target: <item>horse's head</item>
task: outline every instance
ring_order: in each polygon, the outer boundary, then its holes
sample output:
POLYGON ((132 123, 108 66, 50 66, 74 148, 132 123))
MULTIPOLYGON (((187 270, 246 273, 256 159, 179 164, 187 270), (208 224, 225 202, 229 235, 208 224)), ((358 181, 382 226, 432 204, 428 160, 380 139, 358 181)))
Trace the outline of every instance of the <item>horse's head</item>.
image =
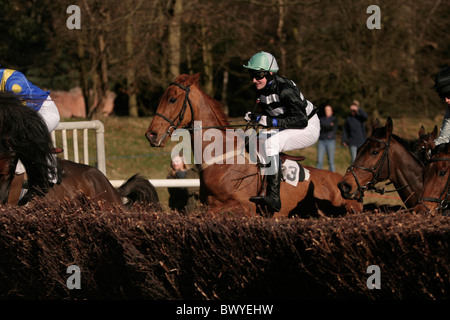
POLYGON ((194 110, 191 102, 193 98, 190 93, 194 88, 198 88, 200 73, 192 75, 183 74, 179 76, 169 85, 161 99, 153 119, 144 135, 146 136, 152 147, 163 147, 170 136, 175 130, 189 125, 194 122, 194 110))
POLYGON ((54 160, 51 152, 53 144, 48 128, 42 117, 34 110, 25 104, 27 100, 15 94, 0 93, 0 155, 3 159, 2 163, 7 164, 14 160, 14 165, 11 165, 12 174, 11 179, 14 175, 15 169, 15 163, 19 158, 26 169, 28 177, 29 189, 27 193, 28 198, 37 193, 42 194, 48 191, 50 184, 49 179, 49 173, 55 173, 56 170, 52 164, 54 160))
POLYGON ((6 204, 8 200, 10 189, 11 183, 14 177, 16 167, 18 159, 16 154, 12 148, 9 145, 7 141, 1 141, 0 146, 0 204, 6 204))
POLYGON ((425 133, 425 129, 424 129, 423 125, 422 125, 419 131, 419 138, 417 142, 417 147, 419 154, 419 155, 422 160, 427 160, 430 158, 431 152, 436 146, 434 140, 437 138, 438 128, 436 124, 432 132, 425 133))
POLYGON ((438 145, 433 151, 429 160, 428 160, 424 170, 424 181, 421 196, 418 204, 413 210, 421 213, 426 212, 431 213, 436 211, 449 209, 448 207, 450 200, 450 143, 438 145))
POLYGON ((393 124, 392 120, 389 116, 384 127, 381 127, 379 120, 377 118, 373 127, 371 136, 367 139, 363 145, 358 148, 357 156, 354 161, 349 167, 345 175, 337 185, 340 190, 343 197, 347 199, 354 199, 362 202, 365 190, 372 189, 377 182, 383 181, 389 178, 389 157, 388 153, 393 129, 393 124))

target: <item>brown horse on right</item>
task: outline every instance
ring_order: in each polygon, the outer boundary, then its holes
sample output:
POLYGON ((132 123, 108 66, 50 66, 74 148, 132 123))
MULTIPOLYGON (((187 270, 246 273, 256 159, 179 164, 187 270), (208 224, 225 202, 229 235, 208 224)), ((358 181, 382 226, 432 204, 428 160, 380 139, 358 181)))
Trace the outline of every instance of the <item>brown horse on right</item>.
POLYGON ((379 120, 377 119, 372 131, 372 134, 358 150, 357 156, 338 185, 343 197, 347 199, 355 199, 359 201, 363 200, 364 192, 368 190, 373 190, 383 193, 385 189, 376 188, 377 183, 390 180, 393 184, 400 197, 407 208, 414 208, 418 201, 422 190, 423 180, 422 176, 424 164, 405 141, 392 133, 393 129, 393 123, 390 117, 386 121, 385 127, 381 127, 379 120))
POLYGON ((449 206, 450 202, 450 143, 437 145, 432 151, 432 155, 425 165, 423 189, 418 203, 413 210, 418 213, 425 213, 429 214, 440 213, 448 216, 450 208, 449 206))
MULTIPOLYGON (((183 75, 179 76, 167 89, 161 99, 156 113, 145 134, 152 147, 162 147, 177 129, 186 128, 191 131, 190 139, 194 150, 198 147, 203 155, 212 143, 210 139, 201 139, 200 143, 196 144, 195 134, 205 137, 206 127, 196 129, 194 121, 201 121, 204 126, 216 131, 218 139, 223 141, 223 146, 227 145, 225 130, 232 128, 219 103, 204 93, 199 84, 199 74, 193 75, 183 75)), ((256 165, 248 162, 240 164, 240 149, 235 149, 229 157, 225 154, 214 154, 219 160, 210 164, 203 162, 200 166, 200 195, 202 202, 208 205, 213 212, 234 212, 249 216, 257 215, 259 211, 255 204, 249 201, 250 197, 259 194, 263 188, 260 179, 259 170, 256 165)), ((316 214, 317 208, 328 215, 339 214, 354 210, 361 211, 362 207, 360 203, 343 199, 337 187, 337 183, 342 176, 337 173, 305 166, 310 172, 310 179, 299 183, 295 186, 282 182, 280 193, 282 205, 281 211, 275 214, 274 217, 287 217, 293 215, 304 216, 316 214)))

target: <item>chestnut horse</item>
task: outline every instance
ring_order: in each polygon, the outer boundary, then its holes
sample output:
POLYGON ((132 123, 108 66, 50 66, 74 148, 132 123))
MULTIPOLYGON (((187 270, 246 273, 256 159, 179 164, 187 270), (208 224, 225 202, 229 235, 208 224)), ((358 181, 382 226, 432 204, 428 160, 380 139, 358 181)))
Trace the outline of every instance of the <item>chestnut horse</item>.
MULTIPOLYGON (((171 83, 162 97, 156 113, 145 134, 152 147, 163 147, 176 129, 183 128, 194 131, 194 121, 201 121, 206 127, 198 128, 195 133, 191 132, 190 141, 193 148, 201 148, 204 155, 205 149, 210 148, 210 141, 201 140, 201 147, 196 142, 195 135, 207 135, 206 129, 216 128, 222 136, 225 147, 227 141, 225 131, 232 128, 223 111, 219 102, 213 99, 202 90, 199 84, 199 74, 191 75, 184 74, 177 77, 175 82, 171 83)), ((239 212, 250 217, 258 214, 258 209, 255 204, 249 201, 250 197, 259 194, 262 190, 263 186, 261 182, 259 169, 255 163, 247 162, 243 164, 236 147, 231 155, 222 153, 214 155, 220 160, 215 163, 198 163, 200 174, 200 197, 202 202, 208 205, 212 212, 239 212)), ((342 176, 340 174, 305 166, 310 172, 310 179, 298 183, 296 187, 282 181, 280 192, 282 207, 280 212, 276 213, 273 217, 287 217, 293 215, 305 216, 317 214, 317 209, 326 214, 340 214, 350 210, 361 211, 363 206, 355 201, 348 201, 342 198, 337 187, 337 183, 342 176)))
POLYGON ((422 176, 424 165, 417 154, 417 150, 410 150, 410 145, 396 135, 392 134, 393 128, 393 124, 392 120, 389 116, 384 127, 381 127, 379 120, 377 118, 373 128, 371 136, 367 138, 364 144, 358 148, 357 156, 338 185, 343 197, 347 199, 355 199, 362 202, 365 190, 374 190, 383 194, 385 189, 377 188, 375 184, 389 180, 392 182, 401 199, 407 208, 413 208, 417 203, 421 193, 423 182, 422 176))
POLYGON ((437 146, 432 150, 432 154, 430 158, 427 162, 424 171, 424 178, 423 187, 419 202, 414 209, 415 212, 422 213, 430 213, 439 212, 445 215, 449 214, 450 192, 450 143, 442 144, 437 146))
POLYGON ((159 206, 157 193, 153 185, 146 179, 139 175, 134 175, 116 190, 102 172, 93 167, 57 158, 55 164, 55 159, 52 153, 53 148, 50 134, 45 123, 36 111, 24 105, 23 100, 16 95, 5 93, 0 93, 0 204, 24 205, 36 197, 42 197, 50 201, 56 201, 66 198, 72 199, 81 193, 93 201, 103 201, 113 204, 122 204, 122 198, 127 198, 127 207, 137 202, 159 206), (26 170, 28 186, 26 194, 19 200, 19 195, 24 174, 20 175, 15 175, 15 168, 20 158, 26 170), (49 173, 56 176, 57 180, 55 184, 49 182, 49 173))

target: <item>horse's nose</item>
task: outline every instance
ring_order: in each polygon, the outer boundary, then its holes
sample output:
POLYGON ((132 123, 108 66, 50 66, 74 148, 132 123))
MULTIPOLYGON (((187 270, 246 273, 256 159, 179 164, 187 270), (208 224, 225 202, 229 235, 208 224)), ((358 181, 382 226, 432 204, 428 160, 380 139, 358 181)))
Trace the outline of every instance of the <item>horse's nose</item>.
POLYGON ((350 197, 351 185, 348 183, 344 181, 338 183, 338 187, 341 192, 342 197, 347 198, 349 198, 350 197))
POLYGON ((417 204, 414 208, 414 212, 420 214, 425 214, 429 212, 429 210, 422 204, 421 203, 417 204))
POLYGON ((149 141, 152 146, 155 146, 157 144, 156 141, 157 134, 153 132, 148 131, 145 135, 148 141, 149 141))

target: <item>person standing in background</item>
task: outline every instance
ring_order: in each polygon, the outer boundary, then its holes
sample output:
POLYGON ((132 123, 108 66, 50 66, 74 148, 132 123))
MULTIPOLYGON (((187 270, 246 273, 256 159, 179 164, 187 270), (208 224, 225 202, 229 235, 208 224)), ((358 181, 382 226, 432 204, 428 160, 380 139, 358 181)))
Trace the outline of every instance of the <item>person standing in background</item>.
MULTIPOLYGON (((199 187, 184 187, 182 188, 168 188, 169 196, 169 206, 172 210, 176 210, 182 213, 189 213, 195 210, 199 197, 199 187)), ((167 178, 170 179, 198 179, 199 177, 198 171, 196 167, 190 168, 181 156, 176 156, 172 158, 167 178)))
POLYGON ((319 169, 323 169, 323 161, 326 152, 328 161, 330 171, 335 172, 335 162, 334 164, 336 145, 337 119, 333 114, 333 109, 331 105, 326 105, 324 109, 324 115, 320 117, 320 134, 318 142, 318 149, 317 156, 318 158, 316 167, 319 169))
POLYGON ((368 114, 361 108, 359 102, 355 99, 350 106, 350 115, 346 119, 342 133, 342 144, 349 149, 351 157, 351 163, 355 160, 357 153, 358 147, 362 145, 366 139, 366 135, 365 122, 368 118, 368 114))

